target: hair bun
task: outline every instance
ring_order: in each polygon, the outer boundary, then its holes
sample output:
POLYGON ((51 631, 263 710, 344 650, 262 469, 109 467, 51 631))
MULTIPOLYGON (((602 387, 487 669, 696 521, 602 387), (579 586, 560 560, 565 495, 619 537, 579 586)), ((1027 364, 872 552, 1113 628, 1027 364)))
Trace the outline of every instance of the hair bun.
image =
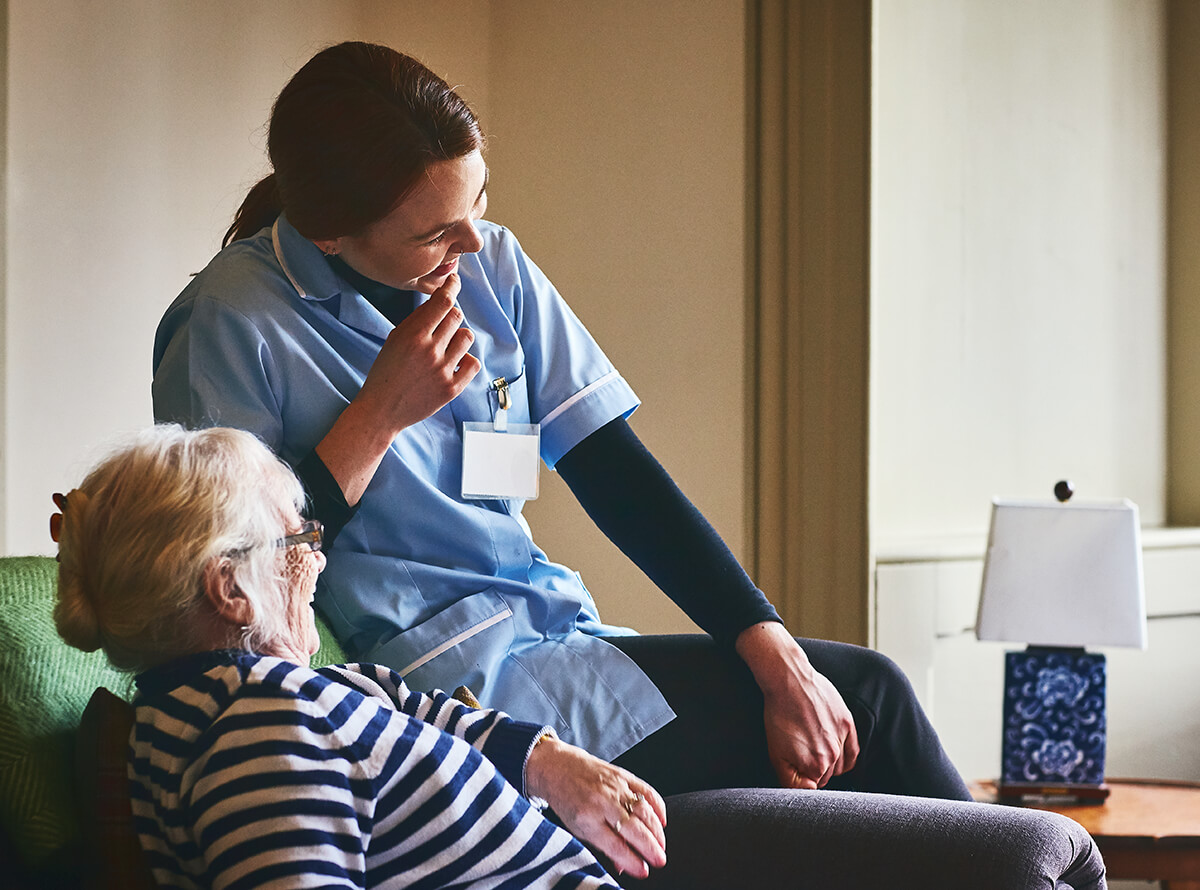
POLYGON ((92 586, 80 568, 87 563, 81 552, 82 541, 87 539, 85 531, 91 515, 91 499, 83 490, 73 489, 66 495, 59 535, 59 566, 57 599, 53 615, 56 627, 61 637, 73 646, 89 653, 101 647, 100 621, 92 586))

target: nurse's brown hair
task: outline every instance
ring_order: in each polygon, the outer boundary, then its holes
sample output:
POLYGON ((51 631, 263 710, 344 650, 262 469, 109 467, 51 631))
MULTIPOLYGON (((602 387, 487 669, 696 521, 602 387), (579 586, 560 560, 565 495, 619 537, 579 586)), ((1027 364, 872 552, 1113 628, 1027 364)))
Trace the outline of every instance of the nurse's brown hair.
POLYGON ((474 112, 445 81, 415 59, 384 46, 360 42, 345 42, 320 51, 293 76, 275 101, 269 125, 268 152, 274 171, 249 190, 222 244, 252 236, 283 212, 299 232, 309 239, 331 239, 360 232, 368 225, 384 216, 407 195, 431 162, 459 158, 483 148, 484 140, 474 112))

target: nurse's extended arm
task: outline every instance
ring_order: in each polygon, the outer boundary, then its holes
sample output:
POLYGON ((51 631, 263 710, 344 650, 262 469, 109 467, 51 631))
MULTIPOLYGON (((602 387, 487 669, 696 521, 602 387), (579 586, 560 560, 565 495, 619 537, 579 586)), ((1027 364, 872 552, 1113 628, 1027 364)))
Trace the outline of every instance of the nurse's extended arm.
POLYGON ((859 748, 853 719, 839 693, 827 679, 811 667, 804 652, 787 631, 765 596, 758 590, 711 525, 689 501, 624 419, 615 420, 595 432, 560 459, 555 467, 598 527, 699 625, 721 643, 732 644, 753 673, 764 695, 769 754, 782 784, 787 787, 818 788, 854 765, 859 748))
POLYGON ((423 304, 392 330, 361 388, 314 450, 341 490, 347 504, 357 504, 394 438, 404 429, 428 417, 461 393, 480 368, 479 360, 466 352, 475 338, 470 329, 462 326, 463 314, 454 302, 460 286, 458 274, 454 274, 423 304))

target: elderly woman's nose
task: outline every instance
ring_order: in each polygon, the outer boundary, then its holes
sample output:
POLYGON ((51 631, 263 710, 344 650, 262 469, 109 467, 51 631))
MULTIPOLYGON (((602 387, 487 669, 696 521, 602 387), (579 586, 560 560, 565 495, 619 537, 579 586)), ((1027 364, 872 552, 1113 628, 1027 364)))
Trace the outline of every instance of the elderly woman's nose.
POLYGON ((313 554, 316 558, 317 562, 317 567, 318 573, 324 570, 327 560, 324 552, 320 551, 314 551, 313 554))

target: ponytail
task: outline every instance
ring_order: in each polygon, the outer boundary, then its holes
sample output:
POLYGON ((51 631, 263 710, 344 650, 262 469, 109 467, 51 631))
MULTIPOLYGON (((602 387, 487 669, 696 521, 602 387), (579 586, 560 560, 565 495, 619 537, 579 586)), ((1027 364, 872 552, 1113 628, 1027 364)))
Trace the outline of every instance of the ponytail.
POLYGON ((236 241, 251 237, 264 227, 272 224, 282 211, 275 175, 273 171, 257 183, 249 192, 236 213, 232 224, 223 238, 222 248, 236 241))

